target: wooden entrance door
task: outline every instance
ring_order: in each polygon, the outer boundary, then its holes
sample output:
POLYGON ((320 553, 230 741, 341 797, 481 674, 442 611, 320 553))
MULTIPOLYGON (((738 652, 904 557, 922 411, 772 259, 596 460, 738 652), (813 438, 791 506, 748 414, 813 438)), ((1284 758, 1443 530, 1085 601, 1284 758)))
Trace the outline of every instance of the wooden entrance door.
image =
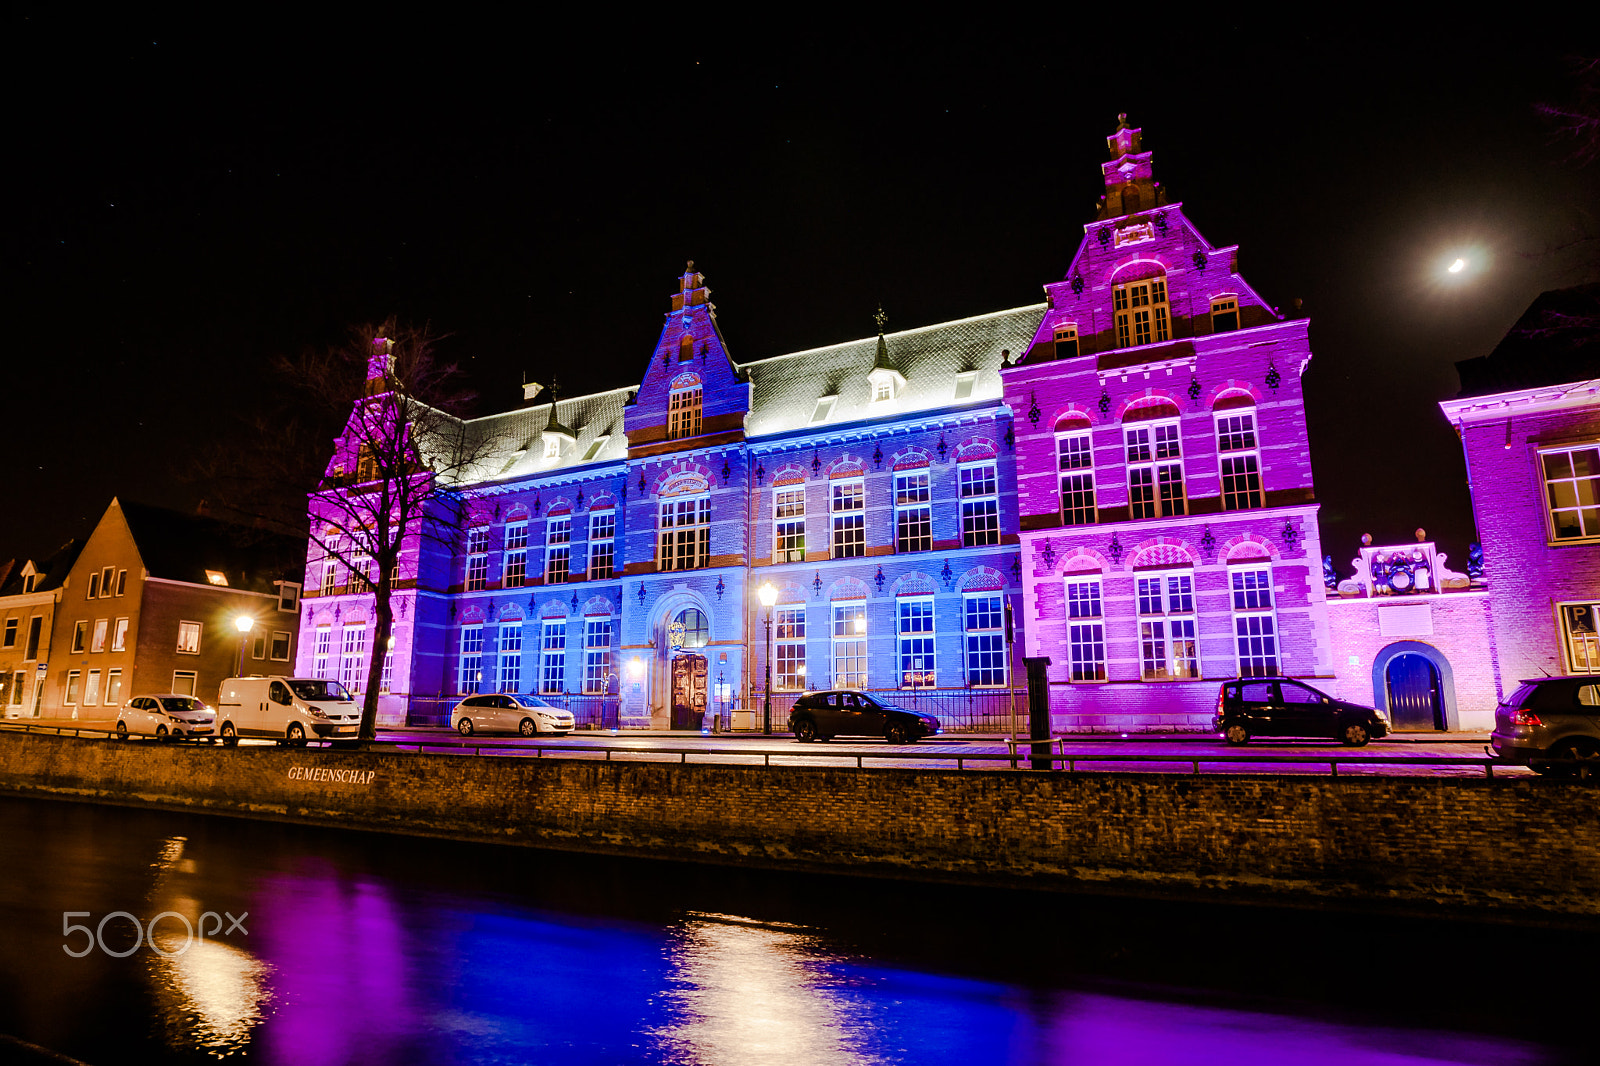
POLYGON ((671 729, 701 730, 707 704, 707 690, 708 660, 702 655, 682 654, 673 659, 672 678, 672 698, 671 729))

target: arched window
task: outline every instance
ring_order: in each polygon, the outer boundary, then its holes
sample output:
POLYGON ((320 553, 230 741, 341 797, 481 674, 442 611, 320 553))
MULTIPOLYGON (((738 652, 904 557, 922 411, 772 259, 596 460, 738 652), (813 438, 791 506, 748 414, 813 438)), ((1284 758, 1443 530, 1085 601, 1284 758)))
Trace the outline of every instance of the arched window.
POLYGON ((668 439, 683 439, 697 436, 701 434, 702 390, 699 384, 686 388, 674 389, 669 393, 668 430, 668 439))
POLYGON ((1163 275, 1115 285, 1113 289, 1114 310, 1119 347, 1140 346, 1170 340, 1170 321, 1166 280, 1163 275))

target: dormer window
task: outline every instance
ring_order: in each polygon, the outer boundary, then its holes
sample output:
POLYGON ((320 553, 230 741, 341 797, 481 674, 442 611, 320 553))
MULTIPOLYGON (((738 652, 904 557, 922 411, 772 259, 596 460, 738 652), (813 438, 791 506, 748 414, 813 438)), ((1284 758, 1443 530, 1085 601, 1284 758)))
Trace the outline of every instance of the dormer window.
POLYGON ((1055 358, 1058 360, 1076 357, 1079 353, 1078 331, 1075 323, 1057 328, 1054 332, 1055 358))
POLYGON ((546 434, 544 438, 543 458, 547 460, 558 459, 560 454, 560 438, 552 434, 546 434))
POLYGON ((584 462, 592 461, 598 455, 601 450, 609 440, 609 435, 600 435, 593 441, 583 457, 584 462))
POLYGON ((1218 333, 1239 330, 1239 312, 1237 298, 1233 296, 1222 296, 1211 300, 1212 333, 1218 333))
POLYGON ((973 372, 962 372, 957 374, 954 395, 954 401, 959 401, 971 399, 977 374, 973 372))
POLYGON ((826 422, 831 415, 837 400, 837 395, 821 396, 817 401, 810 420, 811 425, 826 422))
POLYGON ((1169 314, 1166 282, 1163 276, 1114 286, 1113 293, 1115 317, 1119 347, 1139 346, 1167 341, 1170 337, 1169 314))
POLYGON ((892 406, 905 384, 905 379, 898 371, 886 366, 878 366, 868 372, 869 394, 873 405, 885 405, 892 406))
POLYGON ((229 585, 228 579, 224 573, 217 571, 208 569, 205 572, 208 583, 215 586, 221 586, 225 587, 229 585))
POLYGON ((888 400, 893 398, 893 388, 891 383, 887 380, 881 380, 875 384, 873 398, 874 402, 888 400))

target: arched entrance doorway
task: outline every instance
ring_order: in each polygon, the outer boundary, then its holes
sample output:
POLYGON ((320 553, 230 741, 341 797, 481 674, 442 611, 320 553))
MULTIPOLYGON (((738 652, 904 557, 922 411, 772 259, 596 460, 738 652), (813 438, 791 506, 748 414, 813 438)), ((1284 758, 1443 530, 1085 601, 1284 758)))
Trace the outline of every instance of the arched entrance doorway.
POLYGON ((1386 667, 1385 678, 1392 723, 1398 730, 1418 730, 1443 729, 1443 699, 1438 671, 1428 659, 1419 654, 1408 653, 1395 656, 1386 667))
POLYGON ((1459 728, 1459 717, 1456 705, 1453 671, 1447 658, 1435 647, 1424 642, 1407 640, 1395 642, 1383 648, 1374 658, 1372 668, 1373 697, 1379 707, 1387 711, 1396 730, 1446 730, 1459 728))
POLYGON ((670 728, 677 730, 701 730, 707 708, 708 662, 702 651, 709 641, 709 624, 705 613, 693 606, 679 612, 667 626, 668 643, 672 656, 672 678, 670 728))

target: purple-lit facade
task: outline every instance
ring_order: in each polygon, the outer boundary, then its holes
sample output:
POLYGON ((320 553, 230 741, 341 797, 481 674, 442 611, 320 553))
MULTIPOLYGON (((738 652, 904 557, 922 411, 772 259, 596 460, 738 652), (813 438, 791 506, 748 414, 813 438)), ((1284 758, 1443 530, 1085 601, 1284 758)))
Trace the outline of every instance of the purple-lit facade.
POLYGON ((1460 435, 1490 594, 1491 627, 1489 650, 1500 695, 1510 694, 1521 679, 1548 675, 1600 673, 1600 638, 1595 621, 1600 611, 1600 354, 1595 323, 1600 322, 1600 284, 1543 293, 1490 355, 1457 363, 1462 392, 1439 406, 1460 435))
POLYGON ((1239 273, 1237 247, 1213 247, 1156 181, 1138 130, 1122 125, 1108 139, 1104 199, 1061 280, 1045 284, 1046 310, 1027 348, 1003 372, 1006 404, 1016 413, 1019 514, 1027 655, 1048 657, 1053 726, 1058 729, 1201 728, 1209 723, 1220 677, 1277 673, 1329 682, 1333 674, 1315 497, 1300 382, 1311 357, 1306 321, 1269 308, 1239 273))

